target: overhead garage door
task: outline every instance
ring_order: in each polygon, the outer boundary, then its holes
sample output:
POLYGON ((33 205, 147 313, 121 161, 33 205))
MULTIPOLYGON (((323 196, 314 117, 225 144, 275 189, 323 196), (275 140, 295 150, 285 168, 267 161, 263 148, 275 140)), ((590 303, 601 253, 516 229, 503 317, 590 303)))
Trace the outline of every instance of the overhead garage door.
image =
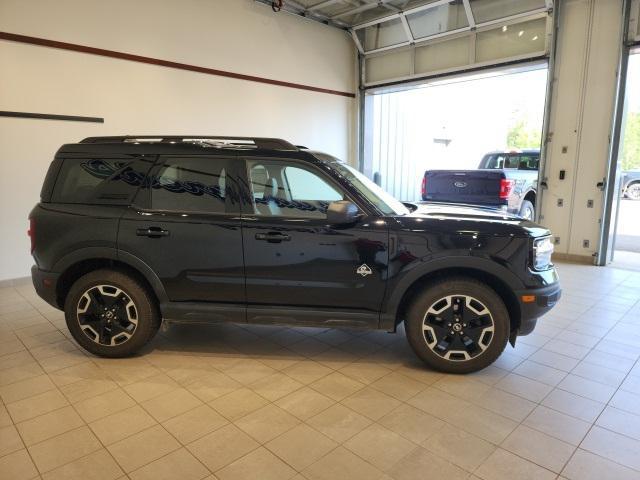
POLYGON ((508 63, 549 56, 552 37, 552 2, 543 0, 456 0, 423 2, 392 1, 387 3, 400 7, 409 6, 399 12, 353 26, 351 32, 364 59, 363 63, 362 82, 364 87, 372 87, 392 83, 414 81, 421 78, 492 65, 508 63))

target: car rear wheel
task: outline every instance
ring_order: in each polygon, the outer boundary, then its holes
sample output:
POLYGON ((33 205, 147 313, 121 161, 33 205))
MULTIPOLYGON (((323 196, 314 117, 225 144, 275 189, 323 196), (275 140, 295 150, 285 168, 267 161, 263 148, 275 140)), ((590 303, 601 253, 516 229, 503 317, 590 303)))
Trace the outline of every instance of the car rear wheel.
POLYGON ((136 280, 122 272, 103 269, 86 274, 73 283, 65 302, 65 316, 67 325, 74 339, 89 352, 103 357, 124 357, 132 355, 153 338, 160 324, 160 315, 152 297, 144 287, 136 280))
POLYGON ((532 202, 528 200, 523 200, 519 214, 522 217, 528 220, 529 220, 533 221, 535 216, 535 208, 532 202))
POLYGON ((509 315, 505 306, 500 297, 489 287, 475 279, 460 277, 443 279, 429 286, 416 297, 409 309, 405 323, 407 338, 414 352, 431 367, 437 370, 449 373, 468 373, 482 369, 494 362, 504 350, 509 336, 510 324, 509 315))
POLYGON ((635 183, 633 184, 628 186, 625 192, 626 196, 630 199, 635 200, 640 200, 640 183, 635 183))

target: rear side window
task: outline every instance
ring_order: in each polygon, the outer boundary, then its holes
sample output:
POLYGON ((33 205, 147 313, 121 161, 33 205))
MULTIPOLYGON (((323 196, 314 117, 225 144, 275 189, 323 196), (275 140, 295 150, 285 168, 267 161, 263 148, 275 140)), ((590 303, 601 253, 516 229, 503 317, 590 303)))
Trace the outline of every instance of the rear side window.
POLYGON ((539 156, 531 155, 522 155, 518 157, 518 168, 521 170, 538 170, 539 164, 539 156))
POLYGON ((226 213, 228 160, 214 157, 165 157, 163 162, 153 182, 151 197, 151 205, 153 209, 162 210, 210 213, 226 213))
POLYGON ((63 159, 52 194, 51 201, 58 203, 85 204, 129 205, 137 190, 143 183, 147 173, 153 162, 151 159, 137 158, 92 158, 82 159, 69 158, 63 159))
POLYGON ((531 155, 509 154, 491 154, 486 156, 485 156, 481 164, 481 168, 486 169, 510 169, 533 170, 537 170, 539 157, 531 155))

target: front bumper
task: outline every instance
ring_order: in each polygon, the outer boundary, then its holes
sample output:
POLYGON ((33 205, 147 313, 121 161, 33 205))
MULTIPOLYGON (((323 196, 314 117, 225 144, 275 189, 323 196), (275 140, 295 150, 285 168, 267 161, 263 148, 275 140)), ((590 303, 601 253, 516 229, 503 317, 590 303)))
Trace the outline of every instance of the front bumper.
POLYGON ((32 281, 37 294, 48 303, 57 309, 61 309, 61 307, 58 303, 57 294, 57 285, 60 274, 41 270, 35 265, 33 265, 31 271, 32 281))
POLYGON ((522 290, 514 292, 517 296, 520 308, 521 316, 520 326, 517 333, 518 336, 526 335, 532 332, 535 327, 538 318, 545 314, 553 308, 561 298, 561 285, 557 282, 545 287, 522 290))

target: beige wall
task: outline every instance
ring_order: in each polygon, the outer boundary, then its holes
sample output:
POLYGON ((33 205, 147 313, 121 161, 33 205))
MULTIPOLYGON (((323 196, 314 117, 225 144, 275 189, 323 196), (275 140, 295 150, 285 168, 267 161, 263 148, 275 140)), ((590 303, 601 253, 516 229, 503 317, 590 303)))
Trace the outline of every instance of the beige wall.
MULTIPOLYGON (((90 135, 181 133, 204 134, 278 136, 355 162, 357 104, 356 99, 178 70, 50 48, 0 41, 0 110, 105 117, 105 124, 0 118, 0 160, 4 168, 0 183, 0 211, 2 234, 0 238, 0 280, 26 276, 32 263, 26 234, 28 213, 37 201, 42 179, 57 148, 63 143, 76 141, 90 135)), ((121 0, 1 0, 0 5, 0 31, 9 32, 96 47, 347 92, 356 91, 355 51, 350 38, 343 32, 282 13, 278 14, 250 0, 137 0, 133 2, 121 0)))

